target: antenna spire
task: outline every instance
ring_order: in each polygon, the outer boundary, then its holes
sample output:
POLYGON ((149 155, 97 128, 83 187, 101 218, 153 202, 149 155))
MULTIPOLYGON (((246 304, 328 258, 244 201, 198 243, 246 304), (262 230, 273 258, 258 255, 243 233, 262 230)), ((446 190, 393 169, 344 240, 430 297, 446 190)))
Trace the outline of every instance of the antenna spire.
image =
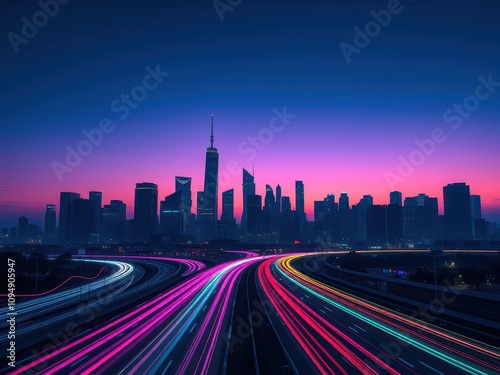
POLYGON ((214 137, 213 134, 214 115, 212 113, 211 126, 211 130, 210 143, 210 147, 213 148, 214 137))

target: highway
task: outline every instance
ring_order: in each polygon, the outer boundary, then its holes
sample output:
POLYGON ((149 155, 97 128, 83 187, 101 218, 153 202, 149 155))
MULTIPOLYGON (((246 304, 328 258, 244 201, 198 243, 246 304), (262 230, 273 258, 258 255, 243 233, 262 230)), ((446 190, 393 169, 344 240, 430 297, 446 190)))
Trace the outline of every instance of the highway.
POLYGON ((295 372, 301 374, 375 374, 379 373, 394 374, 467 374, 492 374, 500 372, 500 355, 498 349, 408 317, 395 311, 379 306, 331 287, 302 274, 292 266, 292 261, 300 256, 291 256, 273 260, 266 260, 258 269, 259 288, 272 305, 268 312, 276 332, 280 336, 295 372))
POLYGON ((35 356, 26 359, 12 374, 28 374, 40 372, 47 374, 80 374, 84 373, 101 374, 149 373, 170 374, 214 374, 223 373, 227 363, 228 346, 223 334, 231 331, 231 319, 234 306, 234 297, 243 272, 251 265, 260 262, 261 258, 249 253, 242 258, 224 263, 203 271, 131 309, 56 346, 51 347, 35 356))

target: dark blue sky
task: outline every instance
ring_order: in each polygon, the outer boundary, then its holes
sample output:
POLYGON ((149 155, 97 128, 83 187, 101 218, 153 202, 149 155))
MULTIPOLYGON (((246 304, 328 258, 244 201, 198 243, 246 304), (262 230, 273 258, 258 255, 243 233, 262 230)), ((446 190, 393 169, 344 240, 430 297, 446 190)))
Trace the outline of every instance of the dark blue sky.
MULTIPOLYGON (((192 175, 195 188, 201 188, 204 149, 207 145, 210 113, 216 113, 216 145, 221 153, 221 163, 236 159, 241 167, 251 168, 255 163, 258 192, 268 183, 291 187, 283 194, 293 195, 293 180, 304 179, 307 207, 330 192, 337 194, 345 187, 355 204, 362 194, 372 193, 377 203, 384 203, 390 190, 383 173, 397 169, 399 155, 407 156, 415 148, 414 139, 428 137, 434 128, 449 126, 442 119, 443 112, 473 93, 480 75, 500 81, 500 4, 494 1, 401 1, 400 11, 348 64, 338 45, 343 42, 353 44, 355 26, 362 29, 374 18, 369 12, 387 9, 388 1, 243 1, 220 19, 211 1, 72 1, 60 8, 27 44, 19 44, 17 54, 9 41, 8 33, 22 35, 23 17, 31 21, 41 7, 34 1, 1 3, 0 86, 1 114, 0 225, 12 225, 21 214, 39 220, 45 203, 58 203, 58 192, 69 190, 85 193, 90 189, 103 190, 106 204, 110 199, 124 199, 131 209, 134 183, 145 179, 160 184, 160 197, 172 192, 174 174, 192 175), (67 145, 75 147, 82 138, 82 130, 96 128, 103 117, 115 119, 116 129, 60 183, 50 163, 64 161, 67 145), (237 145, 269 124, 274 108, 286 108, 297 116, 286 132, 277 134, 271 145, 250 162, 237 151, 237 145), (122 122, 110 109, 110 103, 142 82, 148 66, 158 66, 171 74, 122 122)), ((418 170, 395 188, 410 196, 424 191, 441 199, 442 185, 463 180, 471 185, 471 191, 482 195, 490 218, 500 221, 500 195, 497 187, 500 179, 497 175, 500 89, 479 107, 418 170)), ((235 187, 239 195, 241 176, 235 176, 227 188, 235 187)))

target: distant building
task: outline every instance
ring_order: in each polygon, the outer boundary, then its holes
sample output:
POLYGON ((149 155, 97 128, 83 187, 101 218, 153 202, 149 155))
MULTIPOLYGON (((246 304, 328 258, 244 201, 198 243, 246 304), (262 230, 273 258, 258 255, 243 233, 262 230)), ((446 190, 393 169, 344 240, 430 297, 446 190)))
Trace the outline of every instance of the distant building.
POLYGON ((403 201, 402 200, 402 193, 398 191, 392 191, 394 192, 390 192, 390 204, 398 205, 402 205, 403 201))
POLYGON ((426 244, 433 244, 437 238, 439 230, 438 215, 438 202, 437 198, 431 198, 424 194, 419 194, 418 196, 405 198, 403 210, 404 236, 406 242, 415 244, 419 243, 426 244))
POLYGON ((58 232, 59 240, 59 244, 63 245, 68 243, 70 231, 74 225, 74 201, 80 198, 80 194, 75 193, 71 192, 60 192, 59 217, 59 227, 58 232))
POLYGON ((475 230, 475 226, 476 220, 478 220, 482 218, 481 205, 481 200, 479 195, 472 195, 470 196, 471 208, 471 218, 472 230, 472 234, 475 238, 476 235, 475 230))
POLYGON ((218 223, 218 228, 217 230, 219 239, 227 239, 236 240, 238 236, 237 237, 237 232, 236 221, 234 217, 234 189, 230 189, 222 193, 222 212, 221 219, 218 223))
POLYGON ((184 222, 182 208, 182 197, 183 191, 179 190, 174 193, 166 197, 165 200, 160 202, 160 235, 168 236, 173 240, 179 240, 184 234, 184 222))
POLYGON ((362 199, 357 204, 352 207, 353 219, 353 231, 354 229, 353 237, 355 241, 362 242, 366 242, 368 238, 367 235, 367 211, 369 207, 373 205, 373 197, 370 195, 364 195, 362 199))
POLYGON ((26 242, 29 238, 29 219, 23 216, 18 219, 17 236, 17 240, 20 242, 26 242))
POLYGON ((389 204, 386 208, 386 215, 387 237, 387 243, 393 246, 402 247, 404 235, 403 224, 403 209, 401 204, 389 204))
POLYGON ((184 232, 186 233, 190 224, 190 216, 192 209, 191 185, 192 179, 190 177, 175 176, 175 191, 182 191, 181 200, 181 204, 180 208, 183 218, 183 222, 184 232))
POLYGON ((299 241, 299 221, 298 216, 295 210, 284 210, 280 216, 280 224, 279 241, 282 243, 287 243, 292 244, 296 242, 294 241, 299 241))
POLYGON ((198 209, 200 219, 200 231, 201 241, 205 241, 212 240, 217 238, 218 202, 218 171, 219 155, 217 149, 213 145, 214 141, 213 130, 213 116, 212 114, 210 145, 207 149, 206 153, 205 174, 203 196, 200 200, 202 203, 201 211, 198 209))
POLYGON ((339 241, 343 243, 350 242, 353 238, 353 221, 351 209, 349 204, 349 200, 348 196, 346 192, 341 192, 339 199, 339 213, 338 217, 339 235, 339 241))
POLYGON ((248 235, 261 235, 263 232, 263 222, 262 201, 262 197, 259 195, 247 195, 247 229, 248 235))
POLYGON ((46 237, 52 237, 55 235, 56 221, 56 205, 54 204, 47 204, 46 206, 44 228, 44 232, 46 237))
POLYGON ((156 233, 158 225, 158 188, 157 184, 146 182, 136 184, 134 206, 134 242, 143 243, 150 242, 151 236, 156 233))
POLYGON ((72 224, 69 229, 69 233, 68 244, 89 244, 94 242, 93 232, 95 231, 95 225, 94 221, 96 216, 95 214, 96 206, 95 202, 88 199, 84 199, 80 198, 75 200, 72 204, 74 205, 72 224))
POLYGON ((372 205, 368 207, 366 215, 367 219, 367 240, 369 245, 378 246, 385 246, 387 243, 387 236, 386 213, 386 206, 382 205, 372 205))
POLYGON ((472 222, 471 205, 470 190, 469 186, 464 183, 452 183, 454 184, 449 184, 443 188, 444 202, 444 231, 445 239, 451 240, 464 239, 468 239, 472 237, 472 222))
POLYGON ((302 181, 295 181, 295 209, 298 216, 299 222, 299 236, 303 233, 306 221, 305 206, 304 185, 302 181))
POLYGON ((101 218, 102 200, 102 192, 94 191, 90 191, 89 194, 89 200, 93 202, 94 204, 94 218, 93 220, 94 226, 91 233, 99 239, 101 223, 100 225, 101 218))
POLYGON ((291 210, 291 204, 290 197, 286 196, 283 196, 281 202, 282 208, 282 212, 290 212, 291 210))
POLYGON ((243 168, 242 173, 242 184, 243 200, 242 198, 243 205, 243 209, 241 223, 241 228, 244 237, 248 233, 247 228, 247 214, 248 210, 247 205, 247 197, 250 195, 255 195, 255 187, 254 176, 250 174, 247 170, 243 168))
POLYGON ((123 201, 117 200, 111 200, 110 204, 103 207, 101 217, 101 242, 105 244, 117 244, 125 241, 126 213, 126 205, 123 201))

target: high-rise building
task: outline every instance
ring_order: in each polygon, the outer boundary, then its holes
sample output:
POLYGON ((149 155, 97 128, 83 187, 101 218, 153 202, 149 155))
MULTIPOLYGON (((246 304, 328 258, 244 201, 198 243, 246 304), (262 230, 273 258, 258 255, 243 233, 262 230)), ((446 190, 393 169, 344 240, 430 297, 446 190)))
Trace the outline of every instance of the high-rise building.
POLYGON ((390 204, 385 207, 386 211, 387 240, 388 243, 394 246, 401 247, 403 240, 404 235, 403 224, 403 212, 402 205, 398 204, 390 204))
POLYGON ((402 205, 402 193, 398 191, 392 191, 394 192, 390 192, 390 204, 398 205, 402 205))
POLYGON ((295 210, 297 213, 299 221, 299 233, 302 234, 306 220, 305 209, 304 186, 303 182, 301 181, 295 181, 295 210))
POLYGON ((221 219, 218 223, 218 239, 229 239, 233 240, 237 239, 237 233, 236 222, 234 216, 234 189, 230 189, 222 193, 222 212, 221 219))
POLYGON ((270 185, 266 185, 266 193, 264 201, 263 216, 263 233, 270 233, 277 232, 279 223, 277 222, 277 218, 275 208, 275 204, 276 204, 273 190, 270 185))
POLYGON ((20 242, 26 242, 29 238, 29 221, 26 217, 22 216, 23 217, 20 217, 18 221, 17 236, 17 240, 20 242))
POLYGON ((221 220, 223 221, 227 221, 234 220, 234 189, 230 189, 222 193, 222 211, 221 220))
POLYGON ((126 204, 119 200, 111 200, 109 205, 104 205, 101 216, 101 242, 107 244, 114 244, 124 242, 125 238, 126 210, 126 204))
POLYGON ((155 183, 144 182, 142 183, 137 183, 135 191, 134 212, 134 242, 142 243, 149 242, 152 236, 156 233, 158 225, 158 187, 155 183))
POLYGON ((184 233, 183 213, 182 212, 182 197, 183 191, 179 190, 164 198, 166 199, 160 202, 160 234, 171 237, 172 240, 178 240, 184 233))
POLYGON ((476 220, 478 220, 482 218, 481 205, 481 200, 479 195, 472 195, 470 196, 471 208, 471 213, 472 235, 476 237, 476 229, 475 231, 476 224, 476 220))
POLYGON ((280 214, 282 209, 281 207, 281 203, 282 191, 280 185, 278 184, 276 188, 276 209, 279 215, 279 212, 280 214))
POLYGON ((367 242, 367 211, 370 206, 373 205, 373 197, 370 195, 365 195, 360 200, 358 204, 352 207, 353 219, 353 228, 354 230, 353 237, 356 241, 363 242, 367 242))
POLYGON ((74 208, 73 212, 74 218, 70 221, 74 224, 69 227, 69 234, 68 243, 73 244, 89 244, 94 241, 93 233, 95 229, 95 222, 94 224, 96 205, 94 200, 80 198, 73 201, 74 208))
POLYGON ((186 231, 188 226, 190 223, 190 216, 192 208, 191 185, 192 181, 191 177, 175 176, 175 191, 182 191, 181 201, 181 205, 180 209, 183 217, 183 221, 184 231, 186 231))
POLYGON ((290 212, 291 210, 291 202, 290 197, 286 196, 282 196, 281 204, 282 206, 282 212, 290 212))
POLYGON ((262 201, 262 197, 259 195, 247 195, 247 227, 248 235, 261 235, 263 231, 263 224, 262 201))
POLYGON ((247 197, 250 195, 255 195, 255 187, 254 176, 250 174, 247 170, 243 168, 242 173, 242 180, 243 202, 243 209, 241 222, 241 226, 242 232, 244 236, 248 233, 247 228, 247 197))
POLYGON ((470 238, 472 235, 472 223, 470 190, 469 186, 464 183, 452 183, 454 184, 449 184, 443 188, 444 202, 444 234, 446 239, 453 240, 470 238))
POLYGON ((409 243, 433 244, 437 238, 438 230, 438 202, 437 198, 431 198, 424 194, 419 194, 418 196, 412 197, 406 197, 404 201, 403 213, 404 229, 404 239, 409 243))
POLYGON ((93 191, 89 191, 89 200, 93 202, 94 204, 94 226, 92 229, 92 234, 99 237, 100 233, 100 226, 102 203, 102 192, 93 191))
POLYGON ((341 192, 339 199, 339 208, 338 223, 339 229, 339 240, 342 242, 348 242, 352 240, 353 234, 353 222, 351 209, 349 204, 349 200, 348 196, 346 192, 341 192))
POLYGON ((202 200, 203 204, 201 208, 200 234, 202 241, 212 240, 217 238, 217 223, 218 215, 217 211, 218 207, 218 169, 219 155, 217 149, 213 147, 214 140, 213 131, 213 114, 212 116, 211 126, 210 147, 207 148, 206 155, 204 187, 203 193, 204 197, 202 200))
POLYGON ((56 205, 54 204, 48 204, 46 205, 45 218, 45 236, 47 237, 51 237, 55 235, 56 221, 56 205))
POLYGON ((74 224, 74 201, 80 198, 80 194, 69 192, 60 192, 59 217, 59 230, 58 228, 59 244, 62 245, 67 244, 69 239, 69 234, 74 224))
POLYGON ((368 207, 366 215, 367 217, 367 240, 370 245, 383 246, 387 244, 387 235, 386 212, 386 206, 382 205, 372 205, 368 207))

